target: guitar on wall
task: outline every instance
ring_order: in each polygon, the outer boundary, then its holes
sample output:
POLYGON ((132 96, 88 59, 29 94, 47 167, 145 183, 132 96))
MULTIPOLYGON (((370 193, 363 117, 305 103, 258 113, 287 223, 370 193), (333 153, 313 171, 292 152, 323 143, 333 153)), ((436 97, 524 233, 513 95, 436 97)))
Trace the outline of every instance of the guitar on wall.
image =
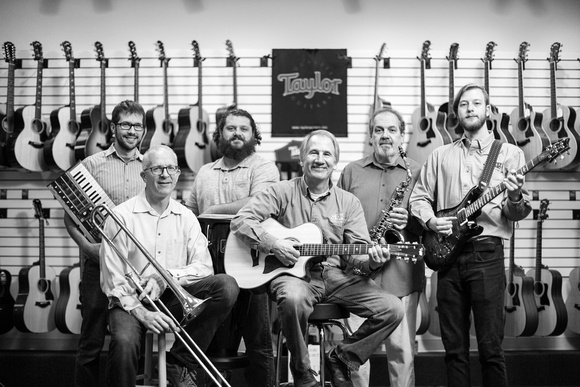
POLYGON ((0 269, 0 334, 3 334, 9 331, 14 327, 13 312, 15 302, 10 292, 11 280, 11 273, 4 269, 0 269))
MULTIPOLYGON (((232 67, 233 71, 233 102, 229 105, 223 106, 219 108, 216 112, 216 130, 217 126, 227 111, 237 108, 238 104, 237 99, 237 70, 238 62, 239 58, 235 56, 232 42, 228 39, 226 42, 226 47, 229 53, 227 60, 227 66, 232 67)), ((216 160, 222 156, 214 141, 210 141, 210 152, 212 161, 216 160)))
POLYGON ((42 93, 43 71, 47 64, 43 57, 43 52, 41 42, 35 41, 31 43, 34 59, 37 63, 36 89, 35 104, 25 106, 16 110, 15 115, 16 117, 15 122, 18 134, 14 142, 14 153, 18 165, 28 171, 39 172, 48 170, 44 157, 43 151, 44 143, 48 136, 48 124, 42 120, 42 93))
POLYGON ((58 299, 55 306, 55 324, 57 329, 63 333, 80 334, 82 319, 81 313, 80 292, 79 288, 80 284, 81 271, 80 264, 75 264, 62 270, 59 275, 59 287, 60 291, 58 299))
POLYGON ((75 150, 75 143, 80 131, 80 124, 77 120, 76 109, 75 82, 75 68, 78 68, 79 62, 73 55, 71 43, 65 40, 61 45, 65 55, 66 60, 69 65, 69 105, 52 110, 50 117, 51 127, 51 137, 46 142, 44 148, 44 157, 50 169, 66 171, 76 163, 75 150))
MULTIPOLYGON (((447 268, 453 263, 464 245, 469 239, 482 233, 484 229, 475 222, 483 207, 507 188, 501 183, 482 192, 477 185, 469 191, 460 204, 455 207, 438 211, 435 215, 439 217, 454 217, 451 235, 445 236, 441 235, 431 230, 424 230, 423 237, 423 243, 426 249, 424 259, 428 267, 435 271, 447 268)), ((552 161, 568 149, 568 139, 563 139, 552 144, 536 157, 528 162, 515 173, 524 175, 542 163, 552 161)))
POLYGON ((142 153, 146 152, 149 148, 158 145, 164 145, 171 146, 173 141, 174 128, 174 124, 169 115, 168 92, 168 65, 170 58, 167 58, 165 54, 164 45, 161 41, 157 41, 157 49, 161 66, 163 70, 163 104, 151 109, 147 111, 145 119, 147 131, 143 137, 140 149, 142 153))
POLYGON ((45 251, 44 224, 45 220, 40 199, 33 199, 35 213, 35 217, 39 220, 39 262, 29 267, 22 268, 19 273, 19 289, 14 308, 14 321, 17 329, 23 332, 42 333, 52 331, 55 327, 54 312, 54 304, 55 298, 52 286, 56 277, 55 272, 53 268, 45 264, 45 251))
MULTIPOLYGON (((510 143, 516 145, 515 140, 509 130, 509 121, 510 117, 505 113, 500 113, 496 105, 491 104, 490 108, 491 112, 486 122, 489 131, 494 133, 494 138, 504 143, 510 143)), ((484 65, 484 89, 490 96, 490 71, 492 67, 492 62, 494 58, 494 51, 497 44, 491 40, 486 47, 486 52, 484 58, 482 58, 484 65)))
MULTIPOLYGON (((285 266, 273 255, 268 255, 249 248, 238 238, 232 232, 228 237, 224 257, 225 271, 236 279, 240 288, 249 289, 255 288, 265 284, 280 275, 287 274, 303 278, 306 274, 306 264, 311 257, 323 255, 366 254, 372 244, 324 244, 321 230, 314 223, 306 223, 291 229, 285 227, 272 218, 263 221, 262 225, 268 232, 286 239, 294 240, 302 244, 298 249, 301 255, 295 265, 291 267, 285 266)), ((417 243, 401 243, 387 245, 391 254, 402 260, 415 262, 423 256, 423 246, 417 243)))
POLYGON ((570 138, 570 151, 562 155, 560 159, 555 163, 545 166, 545 169, 561 169, 565 170, 574 169, 580 165, 580 154, 578 151, 578 144, 580 141, 580 136, 575 129, 576 113, 575 109, 557 103, 557 97, 556 76, 557 64, 560 60, 559 56, 561 49, 561 44, 557 42, 552 44, 550 52, 549 62, 550 66, 550 107, 544 110, 542 125, 550 141, 556 141, 562 138, 570 138))
POLYGON ((437 128, 442 132, 446 131, 450 135, 452 142, 462 137, 463 133, 463 129, 460 124, 457 116, 453 109, 454 93, 454 72, 457 68, 457 62, 458 58, 457 56, 459 47, 458 43, 453 43, 450 48, 449 55, 446 59, 448 60, 449 83, 448 96, 448 101, 440 106, 439 111, 445 115, 445 122, 437 128))
POLYGON ((95 44, 96 58, 100 65, 100 104, 84 110, 81 114, 81 128, 75 146, 75 156, 77 160, 81 160, 85 158, 108 148, 112 134, 110 130, 110 122, 106 115, 106 69, 108 66, 108 60, 105 56, 102 44, 98 40, 95 44))
POLYGON ((133 41, 129 41, 128 43, 130 54, 129 60, 131 61, 131 66, 134 70, 134 95, 133 99, 135 102, 139 102, 139 76, 140 62, 141 58, 137 54, 136 46, 133 41))
POLYGON ((211 161, 208 134, 209 119, 208 114, 203 108, 202 99, 202 65, 205 58, 201 57, 200 51, 198 43, 194 40, 192 44, 194 52, 194 63, 198 70, 198 103, 187 108, 180 109, 178 116, 178 125, 179 129, 174 141, 173 148, 177 155, 179 165, 184 168, 188 168, 194 172, 198 172, 203 165, 211 161))
POLYGON ((534 280, 526 276, 523 269, 515 264, 515 227, 510 240, 510 249, 509 266, 506 272, 505 307, 505 325, 504 330, 505 336, 513 337, 528 336, 533 336, 537 329, 538 325, 538 313, 535 300, 534 291, 534 280))
POLYGON ((543 117, 542 113, 536 113, 531 105, 525 103, 524 98, 523 73, 527 59, 527 52, 529 49, 529 43, 524 41, 520 45, 518 58, 516 60, 518 67, 518 108, 514 109, 510 117, 512 128, 512 134, 518 147, 523 150, 526 161, 530 161, 533 157, 541 152, 546 147, 550 144, 550 140, 542 128, 542 123, 543 117))
POLYGON ((5 166, 10 166, 11 162, 16 163, 14 152, 9 152, 9 144, 13 142, 13 138, 19 133, 14 131, 16 130, 14 122, 15 118, 14 103, 14 94, 16 59, 15 54, 16 50, 14 45, 10 42, 5 42, 3 45, 3 52, 4 58, 8 65, 7 90, 6 104, 0 105, 0 121, 2 126, 2 130, 0 130, 0 165, 5 166))
POLYGON ((442 122, 446 119, 444 114, 435 110, 434 106, 426 101, 425 74, 425 70, 430 68, 430 58, 429 53, 431 42, 428 40, 423 43, 421 56, 418 58, 420 63, 421 95, 421 105, 412 113, 412 123, 413 129, 406 150, 407 156, 420 164, 424 163, 435 148, 445 144, 451 143, 451 138, 446 131, 440 132, 437 128, 437 122, 442 122))
POLYGON ((580 335, 580 267, 576 267, 570 272, 569 277, 569 281, 571 288, 565 303, 567 311, 568 321, 568 329, 580 335))
POLYGON ((548 217, 547 212, 549 204, 549 200, 543 199, 540 204, 537 221, 536 256, 536 267, 525 274, 534 279, 534 292, 538 315, 538 327, 534 336, 557 336, 563 333, 567 326, 567 310, 562 295, 562 276, 558 271, 548 269, 548 267, 542 264, 542 224, 548 217))

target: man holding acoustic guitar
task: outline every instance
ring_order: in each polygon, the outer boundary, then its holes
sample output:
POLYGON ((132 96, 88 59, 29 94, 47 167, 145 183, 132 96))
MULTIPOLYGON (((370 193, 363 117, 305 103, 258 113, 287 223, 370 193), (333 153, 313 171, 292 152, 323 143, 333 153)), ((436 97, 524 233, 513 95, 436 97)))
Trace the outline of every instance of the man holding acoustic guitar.
POLYGON ((290 355, 290 367, 296 387, 311 387, 319 385, 311 369, 305 336, 308 316, 312 313, 315 303, 329 302, 343 305, 348 311, 367 319, 359 329, 325 354, 333 385, 337 387, 352 386, 350 371, 356 370, 367 361, 379 345, 399 325, 404 313, 401 301, 397 297, 382 290, 369 276, 377 272, 390 257, 388 248, 371 243, 361 204, 354 195, 338 188, 332 184, 331 177, 339 159, 339 147, 336 138, 328 131, 318 130, 308 134, 303 140, 300 150, 300 163, 304 172, 303 176, 273 184, 254 196, 237 214, 231 222, 232 233, 253 249, 266 254, 273 254, 273 259, 282 267, 306 266, 306 278, 299 278, 292 275, 279 275, 267 284, 268 291, 275 300, 282 329, 290 355), (302 226, 312 226, 312 222, 319 230, 318 252, 326 251, 301 260, 301 238, 307 239, 313 235, 301 235, 300 230, 302 226), (267 225, 277 221, 279 227, 295 228, 292 234, 293 238, 281 238, 275 233, 270 232, 267 225), (340 250, 347 243, 353 250, 340 250), (331 252, 333 247, 345 254, 331 252))
POLYGON ((489 96, 480 85, 467 84, 460 89, 453 103, 453 108, 464 131, 463 137, 453 143, 436 148, 424 164, 410 199, 410 210, 426 229, 424 239, 427 265, 438 272, 437 298, 442 340, 444 344, 448 386, 471 386, 469 351, 470 311, 473 315, 484 386, 507 386, 507 374, 502 344, 504 333, 504 297, 505 285, 503 240, 511 237, 513 222, 524 219, 531 211, 530 197, 524 185, 524 176, 518 172, 525 164, 524 153, 515 145, 505 143, 494 145, 494 135, 487 130, 486 119, 491 112, 489 96), (482 209, 476 223, 467 217, 465 222, 458 222, 464 211, 462 200, 478 186, 482 194, 490 187, 503 186, 504 192, 491 199, 482 209), (428 240, 440 241, 442 248, 437 253, 428 240), (457 246, 455 255, 446 253, 446 247, 457 246), (426 238, 434 233, 436 237, 426 238), (445 263, 439 265, 438 260, 445 263))

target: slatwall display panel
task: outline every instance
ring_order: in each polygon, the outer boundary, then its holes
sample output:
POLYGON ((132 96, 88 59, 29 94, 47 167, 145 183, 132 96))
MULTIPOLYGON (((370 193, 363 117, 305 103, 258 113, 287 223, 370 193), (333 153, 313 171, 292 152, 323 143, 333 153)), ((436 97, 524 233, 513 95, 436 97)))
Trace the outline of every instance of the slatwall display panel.
MULTIPOLYGON (((45 226, 45 248, 47 263, 58 272, 78 261, 78 249, 67 234, 62 220, 64 212, 45 186, 59 175, 54 172, 29 173, 3 168, 0 172, 0 266, 13 274, 11 290, 13 295, 17 294, 17 275, 20 269, 38 259, 38 220, 33 217, 32 198, 39 198, 50 213, 49 224, 45 226)), ((414 131, 411 116, 421 102, 419 60, 422 42, 418 42, 416 50, 392 51, 387 48, 383 56, 389 58, 389 67, 385 68, 385 60, 376 61, 377 52, 348 50, 353 65, 348 70, 348 138, 338 138, 341 149, 341 159, 333 176, 335 181, 346 164, 361 157, 365 148, 369 115, 375 92, 375 75, 378 64, 377 92, 381 99, 389 102, 402 113, 407 125, 406 143, 414 131)), ((541 199, 550 199, 549 218, 542 223, 542 261, 552 269, 558 270, 564 277, 563 298, 571 291, 568 277, 571 270, 580 265, 578 258, 580 239, 580 179, 578 171, 544 171, 539 169, 527 174, 527 186, 534 196, 533 207, 537 211, 541 199)), ((237 104, 252 113, 259 125, 263 139, 258 151, 261 156, 274 161, 275 151, 296 138, 272 138, 271 99, 271 58, 266 59, 267 67, 260 66, 261 59, 269 52, 237 51, 237 104)), ((189 108, 198 101, 198 68, 194 67, 191 46, 178 48, 166 42, 166 55, 169 59, 167 85, 170 116, 176 123, 180 110, 189 108)), ((209 131, 214 131, 216 109, 233 103, 233 68, 226 65, 228 53, 224 50, 204 47, 200 41, 203 60, 203 107, 208 113, 210 122, 209 131)), ((518 107, 517 47, 503 47, 500 41, 490 71, 490 96, 501 112, 509 114, 518 107)), ((532 43, 523 74, 524 98, 537 112, 542 112, 550 106, 549 47, 535 47, 532 43)), ((50 112, 68 103, 68 65, 59 47, 44 48, 49 67, 44 69, 42 116, 48 121, 50 112)), ((75 70, 76 98, 78 116, 100 102, 100 69, 91 47, 73 47, 81 66, 75 70)), ((109 60, 106 72, 106 103, 108 116, 116 103, 124 99, 133 99, 135 82, 128 51, 108 54, 105 46, 105 55, 109 60)), ((431 66, 425 72, 425 99, 437 108, 449 100, 449 42, 433 42, 430 52, 431 66)), ((163 103, 164 78, 157 52, 150 46, 140 51, 139 76, 139 100, 147 111, 163 103)), ((567 52, 564 46, 556 74, 557 99, 560 104, 580 109, 580 52, 567 52)), ((22 60, 22 68, 15 70, 15 108, 34 103, 36 80, 36 64, 26 47, 17 47, 16 57, 22 60)), ((460 47, 454 76, 455 92, 465 83, 472 82, 483 84, 483 62, 485 47, 460 47)), ((537 221, 531 216, 519 222, 516 232, 516 263, 527 271, 535 266, 537 221)), ((578 346, 578 335, 568 331, 559 337, 506 339, 506 349, 533 348, 568 348, 578 346)), ((182 176, 174 194, 175 199, 186 200, 195 175, 185 172, 182 176)), ((442 350, 440 339, 427 333, 419 337, 419 350, 442 350)), ((0 102, 6 101, 8 71, 6 62, 0 61, 0 102)), ((506 244, 506 266, 509 258, 509 240, 506 244)), ((580 133, 580 118, 576 123, 576 131, 580 133)))

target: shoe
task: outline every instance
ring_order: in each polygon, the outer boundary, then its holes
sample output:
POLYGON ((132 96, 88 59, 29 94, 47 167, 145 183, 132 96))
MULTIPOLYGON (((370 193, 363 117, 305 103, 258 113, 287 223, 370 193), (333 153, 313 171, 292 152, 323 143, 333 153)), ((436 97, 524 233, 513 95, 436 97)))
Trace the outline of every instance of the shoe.
POLYGON ((306 372, 302 372, 295 369, 291 360, 290 362, 290 368, 293 378, 294 382, 293 383, 294 387, 319 387, 319 383, 314 376, 318 374, 313 370, 309 368, 306 372))
POLYGON ((332 382, 333 387, 354 387, 350 377, 350 371, 344 362, 336 355, 335 347, 325 354, 325 365, 331 376, 332 382))
POLYGON ((197 387, 195 380, 195 373, 190 371, 185 367, 179 366, 181 365, 166 363, 167 377, 173 387, 197 387))

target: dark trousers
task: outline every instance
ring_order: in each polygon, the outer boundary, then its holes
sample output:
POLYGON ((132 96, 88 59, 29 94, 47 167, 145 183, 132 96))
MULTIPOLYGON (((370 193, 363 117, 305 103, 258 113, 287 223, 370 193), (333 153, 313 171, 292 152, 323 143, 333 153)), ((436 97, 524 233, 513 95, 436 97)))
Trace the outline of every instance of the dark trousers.
POLYGON ((480 362, 482 370, 483 386, 492 386, 496 387, 507 386, 507 374, 502 343, 504 335, 504 320, 503 316, 504 294, 506 283, 505 279, 503 246, 497 243, 491 251, 470 251, 474 248, 467 248, 450 268, 438 273, 438 281, 437 298, 442 339, 445 349, 445 360, 447 369, 448 387, 471 386, 469 355, 469 346, 470 312, 473 311, 480 362))

